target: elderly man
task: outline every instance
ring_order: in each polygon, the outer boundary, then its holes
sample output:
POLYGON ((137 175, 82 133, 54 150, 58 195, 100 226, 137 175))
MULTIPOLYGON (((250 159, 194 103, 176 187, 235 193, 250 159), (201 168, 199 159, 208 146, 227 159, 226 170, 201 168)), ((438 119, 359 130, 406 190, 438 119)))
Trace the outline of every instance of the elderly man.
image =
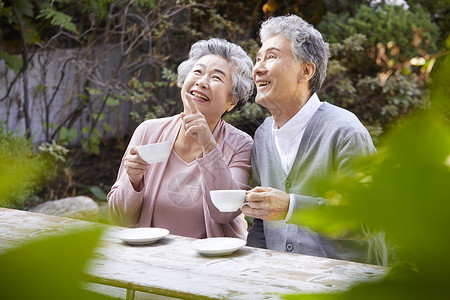
POLYGON ((242 208, 244 214, 254 218, 253 225, 248 234, 248 245, 258 247, 281 251, 383 265, 387 264, 387 253, 383 234, 379 233, 374 236, 347 236, 340 239, 331 239, 317 233, 306 227, 290 223, 290 219, 293 211, 326 205, 326 201, 322 198, 308 180, 312 178, 322 177, 349 169, 352 159, 361 155, 367 155, 376 152, 368 132, 353 113, 319 100, 317 94, 325 78, 329 51, 328 44, 324 42, 320 33, 297 15, 269 18, 261 26, 260 34, 262 46, 258 53, 253 71, 253 79, 257 87, 256 102, 269 110, 272 115, 256 130, 252 158, 252 177, 254 188, 246 194, 249 205, 242 208))

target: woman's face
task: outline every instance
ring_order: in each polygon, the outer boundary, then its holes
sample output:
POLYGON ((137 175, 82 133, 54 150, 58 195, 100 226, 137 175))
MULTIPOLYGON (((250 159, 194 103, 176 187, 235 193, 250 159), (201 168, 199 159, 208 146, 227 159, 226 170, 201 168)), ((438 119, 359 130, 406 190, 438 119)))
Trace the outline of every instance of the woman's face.
POLYGON ((235 106, 232 102, 231 88, 232 84, 231 69, 230 65, 226 59, 218 55, 205 55, 199 59, 187 76, 181 90, 181 95, 183 102, 185 112, 189 112, 189 107, 185 98, 185 93, 191 94, 193 100, 200 112, 204 115, 206 119, 213 120, 222 116, 225 111, 229 111, 235 106))

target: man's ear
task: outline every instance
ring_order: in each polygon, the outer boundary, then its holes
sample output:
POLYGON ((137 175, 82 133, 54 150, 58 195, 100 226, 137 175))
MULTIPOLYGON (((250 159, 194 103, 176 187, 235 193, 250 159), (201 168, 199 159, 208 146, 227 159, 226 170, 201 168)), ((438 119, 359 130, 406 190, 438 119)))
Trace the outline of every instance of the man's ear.
POLYGON ((304 63, 302 64, 299 76, 299 78, 298 82, 307 82, 312 78, 315 73, 315 70, 316 68, 314 63, 308 62, 309 63, 304 63))

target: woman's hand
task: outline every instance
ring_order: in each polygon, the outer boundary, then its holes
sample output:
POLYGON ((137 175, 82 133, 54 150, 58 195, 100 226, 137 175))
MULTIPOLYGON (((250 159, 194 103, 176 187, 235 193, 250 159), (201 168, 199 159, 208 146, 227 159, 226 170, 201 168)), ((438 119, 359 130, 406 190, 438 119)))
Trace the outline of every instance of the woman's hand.
POLYGON ((198 109, 190 94, 186 93, 185 96, 189 107, 190 113, 181 113, 181 116, 184 128, 186 132, 186 136, 190 136, 196 139, 203 148, 203 154, 206 155, 217 147, 217 145, 206 120, 204 116, 198 109))
POLYGON ((128 154, 124 160, 124 166, 133 187, 136 191, 140 191, 140 183, 142 180, 143 176, 149 165, 149 164, 144 161, 139 155, 136 146, 132 146, 128 154))

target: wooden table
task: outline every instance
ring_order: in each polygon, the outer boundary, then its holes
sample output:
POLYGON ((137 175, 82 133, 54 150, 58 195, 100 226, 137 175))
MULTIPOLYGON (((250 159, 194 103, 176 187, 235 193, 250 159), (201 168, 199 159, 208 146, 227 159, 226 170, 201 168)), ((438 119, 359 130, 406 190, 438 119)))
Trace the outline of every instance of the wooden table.
MULTIPOLYGON (((248 247, 244 247, 230 255, 222 257, 203 257, 190 247, 190 243, 196 239, 172 235, 168 235, 154 244, 142 246, 131 246, 123 243, 113 236, 123 227, 100 225, 106 227, 106 231, 90 262, 87 274, 88 281, 139 291, 174 297, 193 299, 279 299, 281 294, 310 293, 319 293, 345 290, 357 282, 380 279, 388 270, 383 267, 304 255, 285 253, 248 247)), ((15 210, 0 208, 0 253, 26 239, 55 231, 63 231, 68 229, 93 224, 89 222, 15 210)), ((127 295, 133 297, 134 292, 127 295)))

